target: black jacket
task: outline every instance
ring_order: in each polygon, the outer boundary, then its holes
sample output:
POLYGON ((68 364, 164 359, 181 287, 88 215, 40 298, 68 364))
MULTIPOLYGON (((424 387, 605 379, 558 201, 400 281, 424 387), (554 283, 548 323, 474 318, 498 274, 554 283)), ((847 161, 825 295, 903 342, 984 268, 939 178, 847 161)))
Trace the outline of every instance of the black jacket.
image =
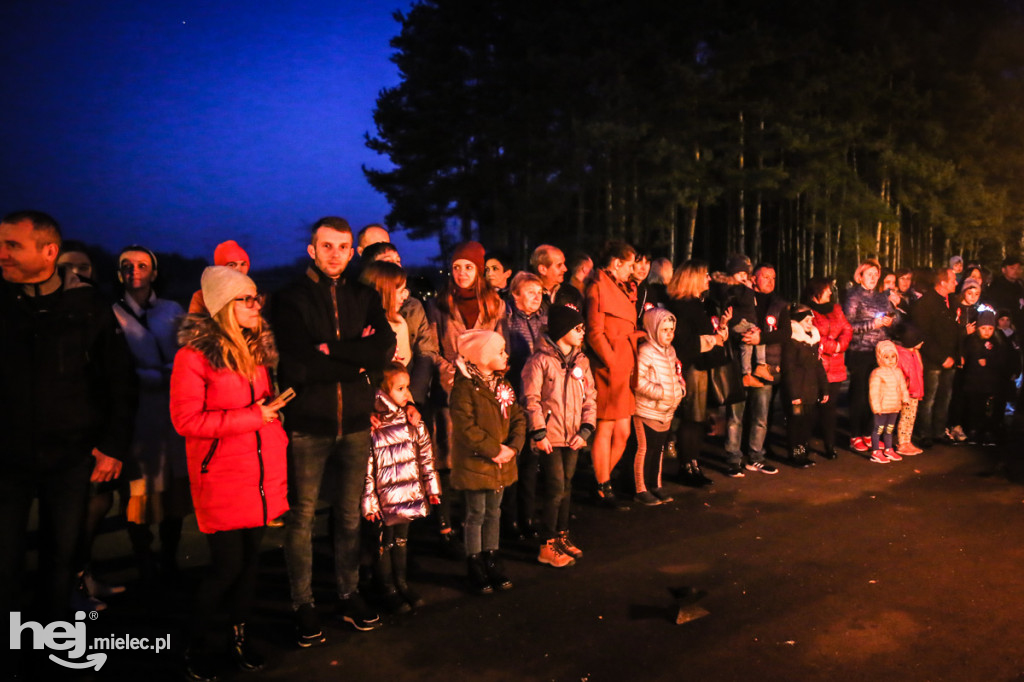
POLYGON ((1002 394, 1007 379, 1011 374, 1011 354, 1013 350, 1002 334, 996 333, 988 340, 984 340, 976 333, 967 338, 964 345, 963 389, 966 394, 980 394, 984 396, 993 396, 1002 394))
POLYGON ((755 291, 755 307, 757 315, 757 325, 761 331, 760 340, 766 347, 766 362, 775 367, 780 367, 782 360, 781 345, 791 337, 791 328, 789 310, 789 303, 775 292, 765 294, 755 291))
POLYGON ((370 415, 374 407, 375 381, 378 374, 394 356, 396 337, 385 315, 379 294, 373 289, 345 276, 333 281, 311 264, 304 276, 276 295, 272 311, 274 327, 280 356, 279 381, 282 388, 293 387, 297 397, 284 409, 286 429, 313 435, 330 436, 366 430, 370 425, 370 415), (362 336, 367 327, 372 327, 373 334, 362 336), (327 355, 318 349, 326 343, 327 355), (342 401, 339 407, 339 386, 342 401))
POLYGON ((716 330, 712 317, 716 314, 713 310, 715 303, 696 298, 686 298, 684 299, 669 299, 666 307, 676 318, 676 330, 673 343, 678 359, 684 368, 694 367, 699 370, 705 370, 723 365, 728 359, 722 346, 717 346, 704 353, 700 353, 700 337, 715 334, 716 330))
POLYGON ((929 289, 911 307, 911 320, 921 333, 924 342, 920 352, 925 369, 939 369, 948 356, 954 358, 954 363, 959 363, 963 331, 957 322, 955 307, 947 306, 947 300, 933 289, 929 289))
POLYGON ((815 329, 814 337, 803 333, 799 340, 792 336, 782 344, 782 383, 787 402, 800 399, 803 405, 813 405, 828 394, 829 384, 819 353, 820 340, 815 329))
POLYGON ((0 432, 3 436, 2 454, 12 468, 41 470, 56 469, 77 465, 95 449, 123 461, 129 453, 137 403, 137 382, 129 349, 111 308, 91 285, 83 283, 72 273, 58 270, 51 282, 60 286, 49 295, 29 296, 24 286, 0 281, 0 419, 0 432))

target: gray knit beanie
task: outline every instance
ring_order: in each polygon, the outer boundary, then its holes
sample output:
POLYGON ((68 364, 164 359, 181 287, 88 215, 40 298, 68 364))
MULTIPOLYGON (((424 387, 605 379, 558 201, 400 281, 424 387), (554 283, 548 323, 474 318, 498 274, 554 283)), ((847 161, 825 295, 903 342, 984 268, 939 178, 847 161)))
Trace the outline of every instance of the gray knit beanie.
POLYGON ((201 279, 201 288, 205 304, 211 316, 215 315, 227 305, 246 291, 255 288, 254 282, 246 275, 232 268, 224 266, 211 266, 204 269, 201 279))

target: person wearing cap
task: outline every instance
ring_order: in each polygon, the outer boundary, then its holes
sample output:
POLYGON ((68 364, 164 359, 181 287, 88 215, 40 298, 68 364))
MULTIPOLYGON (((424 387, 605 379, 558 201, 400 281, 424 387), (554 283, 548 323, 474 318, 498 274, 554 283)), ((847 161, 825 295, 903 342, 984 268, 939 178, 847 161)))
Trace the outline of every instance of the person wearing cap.
POLYGON ((189 478, 198 526, 209 544, 210 564, 195 597, 183 659, 187 679, 210 679, 215 674, 206 651, 206 639, 220 602, 228 597, 231 651, 235 664, 243 671, 262 670, 264 660, 252 650, 247 639, 246 623, 253 610, 260 544, 267 524, 287 511, 286 437, 278 415, 283 402, 272 399, 276 392, 269 374, 278 361, 274 338, 261 313, 263 299, 252 280, 240 271, 222 265, 205 268, 200 284, 209 314, 191 314, 183 321, 178 337, 182 347, 174 358, 170 382, 169 414, 176 430, 185 438, 189 478))
POLYGON ((953 270, 959 284, 964 278, 964 258, 960 255, 954 255, 948 259, 948 267, 953 270))
POLYGON ((525 441, 525 420, 512 387, 503 377, 508 365, 504 336, 491 330, 471 329, 459 335, 457 367, 450 398, 452 429, 451 452, 451 483, 455 489, 465 491, 465 550, 470 586, 475 593, 483 595, 511 589, 513 585, 502 569, 499 557, 501 503, 504 489, 516 481, 518 475, 516 459, 525 441))
MULTIPOLYGON (((23 577, 32 502, 38 496, 39 524, 38 589, 34 593, 42 623, 64 618, 72 585, 72 563, 91 482, 100 483, 117 479, 130 449, 136 399, 136 382, 129 349, 109 305, 93 288, 67 269, 56 266, 62 237, 57 221, 41 211, 22 211, 6 215, 0 222, 0 352, 6 361, 0 364, 0 390, 6 398, 0 417, 5 466, 0 482, 0 612, 24 611, 22 601, 29 591, 23 577)), ((7 671, 18 669, 9 663, 7 671)))
MULTIPOLYGON (((247 252, 233 240, 228 240, 217 245, 214 252, 214 265, 229 267, 247 275, 250 269, 250 261, 247 252)), ((201 288, 193 294, 188 310, 188 314, 206 313, 207 309, 205 305, 201 288)))
POLYGON ((127 509, 128 533, 143 581, 150 582, 156 579, 158 570, 172 577, 177 571, 177 552, 180 542, 183 519, 191 510, 188 488, 184 440, 175 432, 169 416, 169 383, 173 361, 178 348, 177 328, 184 314, 182 307, 175 301, 158 297, 153 289, 159 274, 157 256, 143 245, 124 247, 118 257, 118 277, 123 287, 123 294, 113 305, 113 311, 123 331, 134 358, 139 387, 139 400, 132 446, 132 457, 126 472, 131 494, 127 509), (152 554, 153 535, 149 528, 150 524, 159 524, 160 550, 159 563, 152 554))
POLYGON ((924 340, 921 352, 924 369, 924 395, 919 406, 918 423, 921 447, 926 449, 944 437, 951 397, 956 364, 960 361, 961 354, 962 330, 956 319, 955 306, 950 304, 949 298, 957 288, 955 274, 951 269, 942 268, 936 274, 934 287, 923 294, 911 309, 910 321, 919 329, 924 340))
POLYGON ((829 382, 824 366, 820 360, 821 335, 815 323, 813 311, 807 305, 795 304, 790 312, 791 336, 782 344, 782 384, 784 400, 787 410, 787 434, 790 464, 797 468, 808 468, 814 464, 808 451, 808 444, 817 415, 819 402, 823 407, 830 403, 829 382))
POLYGON ((313 527, 321 487, 327 488, 334 513, 334 575, 338 599, 337 618, 361 632, 381 626, 379 615, 365 603, 358 590, 360 550, 361 499, 371 447, 370 418, 374 408, 374 379, 393 359, 397 339, 385 313, 380 295, 372 288, 356 280, 348 270, 354 252, 352 231, 346 219, 332 216, 320 219, 312 225, 307 253, 312 261, 303 275, 276 295, 272 318, 280 354, 280 385, 294 389, 297 395, 285 409, 289 440, 289 500, 291 509, 285 526, 285 556, 300 648, 322 644, 324 640, 313 598, 313 527), (325 487, 325 476, 334 477, 325 487))
POLYGON ((727 287, 723 308, 732 308, 733 313, 731 330, 733 334, 732 341, 736 346, 739 357, 740 368, 743 375, 743 385, 748 388, 758 388, 773 383, 774 377, 765 361, 765 348, 763 344, 752 346, 741 342, 741 338, 747 332, 757 327, 757 315, 754 290, 751 278, 752 266, 749 258, 743 255, 734 255, 727 263, 726 275, 734 281, 727 287))
POLYGON ((997 313, 987 308, 979 313, 976 330, 964 342, 963 390, 966 402, 968 442, 995 445, 1004 414, 998 409, 1006 378, 1011 372, 1011 349, 1000 334, 995 334, 997 313))
POLYGON ((559 568, 573 563, 584 554, 570 538, 569 528, 572 482, 579 451, 594 432, 596 423, 596 390, 589 360, 581 349, 585 334, 584 317, 578 309, 570 305, 556 305, 549 308, 547 329, 523 370, 523 388, 521 399, 526 417, 529 446, 539 452, 542 475, 545 481, 541 536, 543 541, 537 561, 559 568))
MULTIPOLYGON (((435 429, 435 469, 440 473, 443 491, 450 486, 449 452, 452 444, 452 425, 448 402, 456 374, 456 362, 458 358, 458 339, 465 332, 474 329, 498 332, 504 339, 508 337, 506 304, 485 279, 485 249, 479 242, 470 241, 457 244, 450 259, 450 274, 445 288, 428 308, 428 317, 435 332, 439 348, 437 359, 438 377, 441 391, 435 391, 439 404, 435 429)), ((453 557, 461 552, 451 522, 450 496, 442 496, 441 505, 437 507, 442 547, 446 554, 453 557)))

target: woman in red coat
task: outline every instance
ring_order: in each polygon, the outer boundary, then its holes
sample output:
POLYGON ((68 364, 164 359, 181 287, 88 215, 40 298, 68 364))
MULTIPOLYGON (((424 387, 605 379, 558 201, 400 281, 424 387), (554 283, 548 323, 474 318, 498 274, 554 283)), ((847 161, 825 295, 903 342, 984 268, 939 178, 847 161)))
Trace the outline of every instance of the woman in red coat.
POLYGON ((277 356, 272 334, 260 315, 262 301, 251 278, 224 265, 207 268, 202 275, 202 292, 210 315, 188 315, 178 335, 183 348, 176 354, 171 379, 170 415, 177 431, 186 438, 188 469, 194 506, 200 531, 207 535, 212 564, 198 592, 184 661, 186 678, 196 680, 210 679, 214 674, 202 652, 210 621, 221 600, 230 593, 229 609, 233 631, 233 657, 241 670, 262 670, 263 660, 249 649, 245 639, 245 622, 253 602, 259 548, 266 524, 287 511, 286 454, 287 438, 278 418, 281 402, 268 402, 274 393, 267 368, 276 364, 277 356))
POLYGON ((820 334, 820 355, 828 382, 828 394, 832 399, 820 405, 819 414, 824 444, 824 456, 829 459, 836 459, 835 442, 837 416, 836 409, 838 393, 841 383, 847 379, 847 371, 845 361, 845 353, 852 338, 853 331, 839 304, 832 301, 832 291, 830 279, 822 278, 812 278, 805 287, 803 301, 813 312, 813 321, 820 334))
POLYGON ((629 283, 636 253, 633 247, 621 241, 610 241, 605 246, 599 260, 600 268, 587 288, 585 300, 586 340, 594 358, 593 369, 597 392, 597 427, 592 449, 592 457, 599 498, 607 507, 626 508, 615 496, 610 481, 611 473, 621 458, 630 434, 630 423, 635 407, 633 388, 635 378, 637 342, 644 332, 638 332, 636 324, 635 294, 629 283))

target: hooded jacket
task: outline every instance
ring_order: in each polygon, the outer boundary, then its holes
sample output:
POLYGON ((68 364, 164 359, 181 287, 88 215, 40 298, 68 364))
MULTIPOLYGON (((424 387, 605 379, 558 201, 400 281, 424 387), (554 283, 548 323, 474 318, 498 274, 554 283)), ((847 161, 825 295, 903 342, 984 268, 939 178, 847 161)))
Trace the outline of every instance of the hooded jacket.
POLYGON ((538 441, 547 437, 554 448, 567 446, 573 435, 579 435, 586 441, 596 428, 596 389, 588 358, 579 348, 566 357, 552 340, 545 335, 541 339, 536 350, 527 361, 522 373, 523 391, 521 398, 526 419, 526 428, 532 439, 538 441))
POLYGON ((4 463, 13 470, 52 470, 75 466, 91 456, 92 448, 98 448, 103 454, 123 461, 129 454, 137 400, 137 382, 128 345, 108 303, 102 300, 95 288, 77 277, 70 269, 57 268, 47 282, 29 286, 0 281, 0 369, 0 431, 3 435, 4 463))
POLYGON ((510 385, 502 379, 498 379, 496 389, 492 390, 480 377, 472 374, 461 358, 456 361, 457 372, 450 397, 450 410, 452 422, 452 441, 450 450, 452 487, 463 490, 499 490, 517 481, 517 463, 514 459, 501 465, 493 461, 500 453, 500 447, 503 443, 519 453, 525 441, 525 419, 510 385))
POLYGON ((878 366, 870 375, 869 384, 869 400, 873 414, 888 414, 900 412, 904 403, 909 402, 910 397, 905 378, 903 373, 898 367, 898 352, 893 342, 887 340, 879 343, 875 349, 878 366), (888 361, 883 359, 884 353, 892 353, 895 357, 888 361))
POLYGON ((666 309, 654 308, 645 313, 643 321, 648 340, 639 347, 638 360, 636 398, 636 416, 658 422, 670 421, 675 411, 685 394, 685 385, 682 378, 682 369, 672 345, 662 347, 657 340, 658 328, 668 320, 675 321, 675 316, 666 309))
POLYGON ((289 431, 325 436, 335 436, 369 429, 374 393, 370 374, 381 371, 394 356, 395 335, 385 315, 380 296, 375 290, 344 275, 337 279, 329 278, 311 264, 304 276, 275 296, 272 309, 277 341, 281 351, 280 380, 283 385, 293 387, 298 395, 285 409, 289 431), (373 333, 363 336, 368 327, 373 333))
POLYGON ((808 333, 799 322, 791 321, 791 337, 783 344, 782 357, 782 383, 787 399, 790 403, 798 398, 803 404, 808 405, 816 403, 829 393, 829 380, 819 356, 820 340, 820 333, 817 327, 813 327, 808 333))
POLYGON ((441 495, 439 479, 434 467, 431 442, 424 423, 413 426, 408 420, 406 411, 393 403, 385 392, 377 390, 375 402, 375 411, 381 423, 371 431, 373 454, 369 461, 362 501, 362 515, 380 514, 386 526, 406 523, 429 514, 428 497, 441 495))
POLYGON ((845 363, 845 353, 853 337, 853 329, 843 312, 842 307, 837 304, 826 304, 831 306, 827 312, 819 312, 820 306, 812 305, 814 323, 820 334, 820 356, 829 382, 841 382, 847 379, 847 371, 845 363))
POLYGON ((271 398, 273 394, 268 368, 277 362, 277 352, 269 325, 265 325, 255 354, 258 365, 256 376, 252 380, 225 366, 220 351, 223 337, 216 322, 205 314, 187 316, 177 337, 182 346, 175 357, 171 378, 170 401, 171 419, 177 431, 185 437, 188 468, 193 502, 200 531, 206 533, 262 526, 287 511, 286 436, 279 419, 265 424, 257 400, 271 398))

